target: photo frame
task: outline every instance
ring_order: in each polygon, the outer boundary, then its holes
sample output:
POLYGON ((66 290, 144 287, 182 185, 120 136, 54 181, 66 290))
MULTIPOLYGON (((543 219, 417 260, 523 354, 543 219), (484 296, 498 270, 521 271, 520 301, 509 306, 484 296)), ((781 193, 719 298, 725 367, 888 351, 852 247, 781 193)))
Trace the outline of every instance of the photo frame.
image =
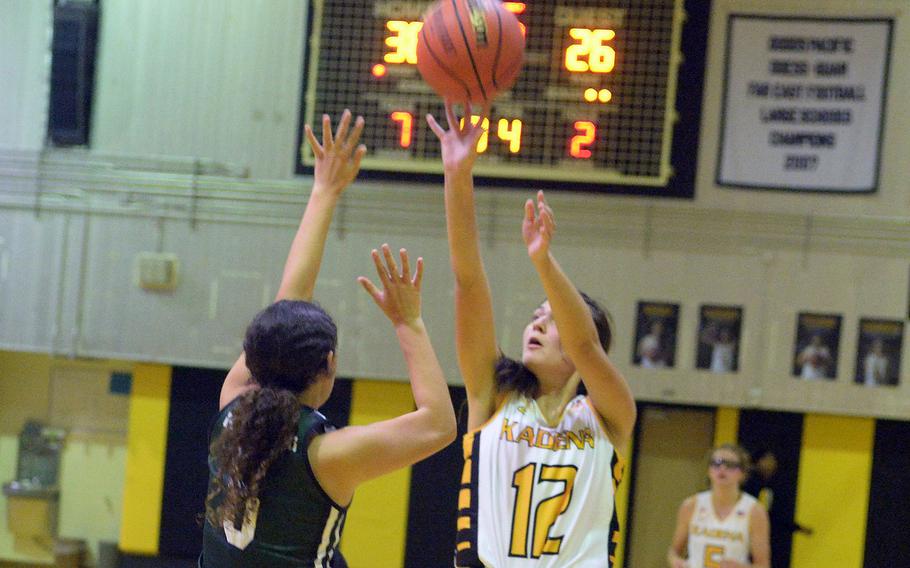
POLYGON ((680 305, 673 303, 661 302, 639 301, 637 308, 637 316, 635 338, 633 348, 632 361, 634 365, 644 368, 652 369, 671 368, 675 367, 675 358, 680 305))
POLYGON ((739 350, 743 313, 743 308, 739 306, 709 305, 701 305, 700 310, 696 356, 696 368, 718 374, 735 373, 739 371, 739 350))
POLYGON ((835 314, 807 313, 798 313, 796 335, 794 349, 792 373, 794 377, 806 380, 835 380, 837 373, 842 316, 835 314))
POLYGON ((857 350, 854 383, 870 387, 887 386, 893 387, 899 385, 903 340, 904 322, 899 320, 875 319, 865 318, 860 320, 857 336, 857 350))

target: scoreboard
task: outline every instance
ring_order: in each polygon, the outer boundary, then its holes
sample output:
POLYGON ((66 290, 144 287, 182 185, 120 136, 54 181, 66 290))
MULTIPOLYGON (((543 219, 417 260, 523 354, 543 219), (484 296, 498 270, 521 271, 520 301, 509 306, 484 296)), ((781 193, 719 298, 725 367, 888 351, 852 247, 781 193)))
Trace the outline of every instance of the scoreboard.
MULTIPOLYGON (((645 186, 658 190, 667 185, 675 170, 671 163, 677 83, 684 19, 683 0, 530 0, 503 4, 517 16, 526 39, 525 64, 514 87, 494 100, 490 117, 483 121, 487 132, 479 142, 475 175, 516 183, 533 180, 568 184, 645 186)), ((417 69, 417 40, 423 14, 432 2, 419 0, 312 0, 300 123, 317 124, 323 112, 337 118, 345 108, 364 116, 366 124, 362 139, 369 149, 361 170, 418 176, 443 173, 438 142, 423 117, 429 112, 444 122, 444 103, 423 81, 417 69)), ((301 174, 313 165, 312 153, 305 152, 296 170, 301 174)))

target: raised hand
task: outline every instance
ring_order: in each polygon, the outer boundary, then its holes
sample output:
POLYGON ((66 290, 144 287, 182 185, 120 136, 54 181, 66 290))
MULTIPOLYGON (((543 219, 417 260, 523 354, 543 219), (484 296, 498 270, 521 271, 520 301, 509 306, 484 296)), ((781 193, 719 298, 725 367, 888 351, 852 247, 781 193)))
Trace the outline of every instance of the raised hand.
POLYGON ((489 115, 489 107, 485 108, 481 118, 476 125, 471 123, 472 108, 469 102, 465 104, 465 111, 466 117, 461 125, 455 114, 452 101, 446 100, 445 107, 448 130, 444 130, 430 113, 426 117, 429 126, 440 141, 444 169, 448 172, 470 172, 477 157, 477 143, 484 131, 482 125, 483 119, 489 115))
POLYGON ((545 202, 543 191, 538 191, 536 209, 534 202, 530 199, 526 200, 524 219, 522 225, 522 235, 527 248, 529 257, 534 261, 542 260, 546 258, 549 252, 550 243, 556 226, 552 210, 545 202))
POLYGON ((310 126, 305 124, 305 134, 315 157, 313 192, 327 191, 334 195, 340 194, 356 177, 360 167, 360 163, 367 150, 364 144, 358 144, 364 125, 363 116, 357 116, 353 129, 350 129, 351 113, 346 108, 333 137, 329 115, 322 116, 322 145, 318 142, 310 126))
POLYGON ((421 318, 421 299, 420 295, 423 270, 423 258, 417 258, 416 271, 412 277, 408 252, 404 249, 400 249, 401 269, 397 267, 388 244, 383 244, 381 248, 385 263, 376 249, 372 249, 372 256, 382 288, 382 291, 366 277, 358 277, 358 281, 378 306, 394 325, 404 324, 408 325, 415 322, 421 318))

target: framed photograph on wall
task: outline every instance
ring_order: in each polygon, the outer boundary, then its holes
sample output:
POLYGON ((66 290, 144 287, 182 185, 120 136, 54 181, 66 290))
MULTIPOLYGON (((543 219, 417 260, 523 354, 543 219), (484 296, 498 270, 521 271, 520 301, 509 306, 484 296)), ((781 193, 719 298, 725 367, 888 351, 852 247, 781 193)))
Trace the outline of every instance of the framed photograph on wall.
POLYGON ((675 366, 676 343, 680 305, 672 303, 639 301, 637 309, 637 320, 633 356, 633 364, 645 368, 671 368, 675 366))
POLYGON ((900 374, 904 323, 898 320, 868 319, 861 319, 859 323, 856 363, 855 383, 871 387, 878 386, 898 386, 900 374))
POLYGON ((793 376, 807 380, 834 380, 837 375, 837 367, 842 316, 833 314, 801 313, 798 316, 793 361, 793 376))
POLYGON ((714 373, 736 373, 738 369, 739 344, 741 335, 742 315, 743 311, 741 306, 701 305, 700 313, 696 359, 696 368, 714 373))

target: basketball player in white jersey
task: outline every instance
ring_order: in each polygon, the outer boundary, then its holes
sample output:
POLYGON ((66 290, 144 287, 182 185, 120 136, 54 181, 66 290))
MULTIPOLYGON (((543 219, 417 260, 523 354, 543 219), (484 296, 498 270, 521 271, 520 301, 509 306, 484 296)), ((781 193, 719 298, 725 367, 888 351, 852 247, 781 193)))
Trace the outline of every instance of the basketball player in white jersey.
POLYGON ((749 456, 741 447, 731 444, 719 445, 712 453, 708 471, 711 489, 689 497, 682 504, 679 510, 676 528, 668 554, 669 568, 770 568, 769 520, 767 510, 756 499, 741 490, 749 465, 749 456))
POLYGON ((549 247, 556 223, 541 193, 526 202, 522 232, 527 251, 547 298, 534 312, 523 333, 523 350, 519 361, 504 357, 497 345, 489 285, 481 258, 474 203, 472 167, 477 156, 476 143, 483 130, 466 120, 461 128, 451 105, 446 103, 448 131, 428 115, 428 123, 441 142, 445 176, 445 202, 451 262, 455 278, 456 345, 458 360, 467 391, 468 430, 463 443, 465 458, 457 519, 456 566, 466 567, 602 568, 612 566, 619 537, 613 498, 623 469, 616 449, 627 446, 637 411, 627 382, 606 355, 611 338, 607 315, 597 304, 579 292, 560 267, 549 247), (583 381, 588 396, 576 394, 583 381))

